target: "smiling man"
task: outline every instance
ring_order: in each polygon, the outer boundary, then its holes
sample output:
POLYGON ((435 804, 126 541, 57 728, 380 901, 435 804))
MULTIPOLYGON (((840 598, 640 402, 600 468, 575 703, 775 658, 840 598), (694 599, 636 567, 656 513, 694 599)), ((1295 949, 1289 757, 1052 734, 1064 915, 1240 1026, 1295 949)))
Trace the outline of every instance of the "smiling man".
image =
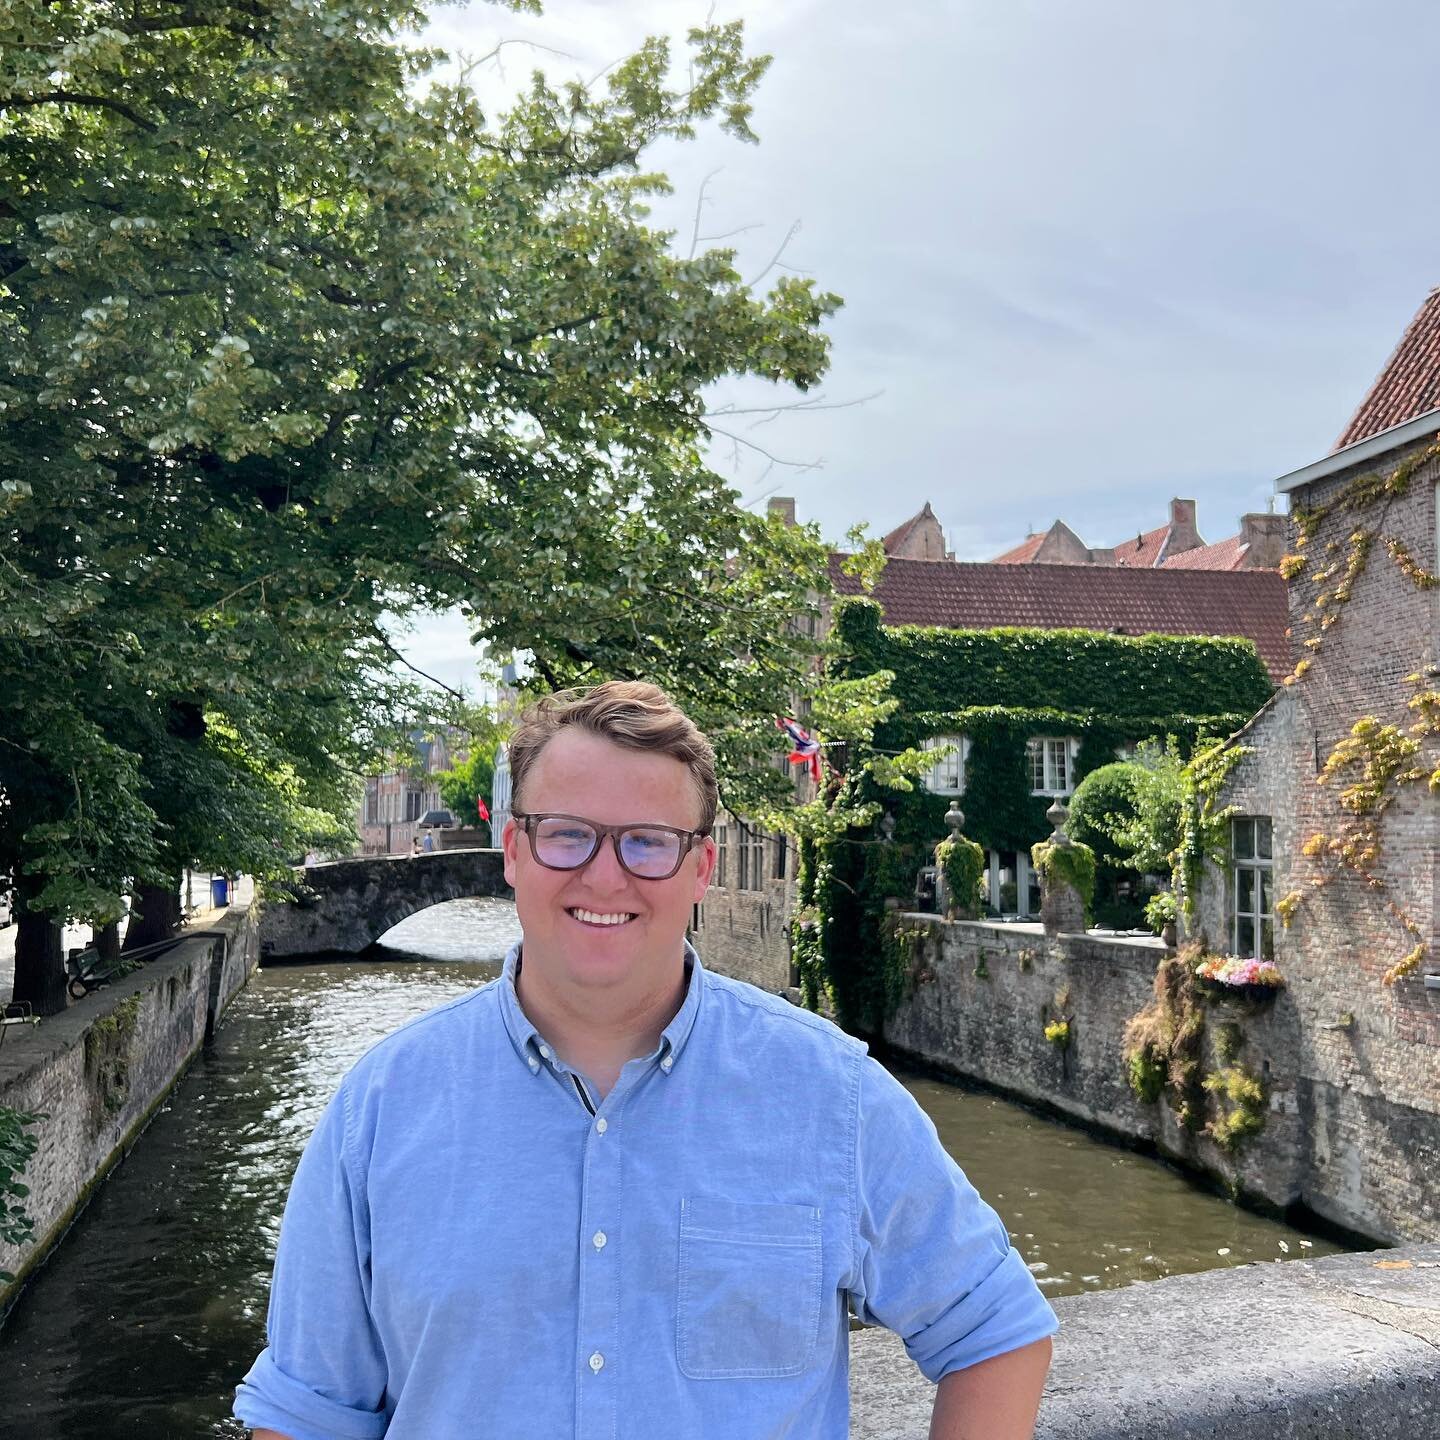
POLYGON ((496 982, 413 1023, 374 1047, 345 1079, 305 1150, 284 1212, 264 1350, 237 1392, 236 1413, 260 1440, 456 1440, 482 1437, 844 1440, 848 1433, 848 1312, 896 1331, 937 1392, 931 1440, 1027 1440, 1032 1431, 1056 1321, 998 1220, 943 1151, 928 1118, 862 1046, 819 1017, 703 969, 684 932, 714 870, 717 794, 712 749, 694 725, 652 685, 618 682, 545 700, 528 712, 510 745, 516 809, 502 840, 523 934, 496 982))

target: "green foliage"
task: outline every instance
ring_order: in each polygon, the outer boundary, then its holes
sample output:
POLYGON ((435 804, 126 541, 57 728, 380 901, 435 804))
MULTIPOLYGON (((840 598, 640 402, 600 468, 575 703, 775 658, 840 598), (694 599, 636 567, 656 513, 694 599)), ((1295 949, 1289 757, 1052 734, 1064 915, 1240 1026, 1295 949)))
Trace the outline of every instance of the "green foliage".
POLYGON ((359 776, 412 726, 453 719, 447 700, 395 678, 394 619, 457 605, 496 652, 525 648, 545 686, 641 675, 667 687, 714 739, 733 808, 783 804, 786 783, 773 769, 775 696, 806 692, 816 647, 793 623, 827 589, 819 532, 750 513, 705 463, 708 388, 738 374, 809 388, 824 374, 835 297, 793 274, 754 294, 724 248, 682 258, 647 220, 647 200, 668 187, 646 154, 711 123, 744 140, 765 59, 746 56, 738 23, 695 28, 683 56, 652 39, 591 87, 536 79, 508 109, 485 94, 483 69, 449 81, 404 36, 426 17, 417 0, 186 1, 11 0, 0 67, 0 344, 0 550, 0 870, 23 878, 33 911, 105 921, 139 883, 164 883, 187 863, 278 877, 300 849, 344 846, 359 776))
POLYGON ((963 835, 948 835, 935 848, 935 859, 943 875, 949 902, 949 918, 974 918, 983 904, 982 890, 985 865, 984 850, 963 835))
POLYGON ((1069 816, 1065 830, 1074 841, 1090 845, 1098 865, 1113 872, 1131 866, 1134 853, 1132 846, 1120 838, 1134 826, 1137 814, 1137 794, 1143 772, 1142 767, 1130 762, 1113 762, 1090 772, 1079 784, 1068 802, 1069 816))
POLYGON ((1200 747, 1183 770, 1182 839, 1175 853, 1175 887, 1181 895, 1181 911, 1188 927, 1195 924, 1205 861, 1223 866, 1228 856, 1229 842, 1228 825, 1236 807, 1222 804, 1223 791, 1230 772, 1249 751, 1248 747, 1215 741, 1200 747))
MULTIPOLYGON (((18 1247, 28 1242, 33 1235, 34 1221, 24 1208, 23 1203, 30 1191, 22 1180, 26 1167, 38 1148, 38 1139, 30 1130, 47 1116, 0 1106, 0 1243, 18 1247)), ((15 1276, 0 1269, 0 1282, 12 1282, 15 1276)))
POLYGON ((1032 846, 1031 855, 1034 868, 1048 886, 1067 885, 1078 893, 1088 912, 1093 901, 1096 872, 1096 858, 1090 847, 1078 842, 1064 844, 1042 841, 1032 846))
POLYGON ((1204 1078, 1204 1088, 1218 1098, 1219 1108, 1206 1127, 1206 1133, 1223 1149, 1233 1152, 1247 1139, 1262 1131, 1266 1122, 1266 1094, 1261 1080, 1237 1065, 1228 1065, 1204 1078))
POLYGON ((1157 1103, 1163 1093, 1168 1074, 1165 1056, 1149 1044, 1142 1044, 1129 1051, 1126 1057, 1128 1078, 1132 1091, 1141 1102, 1147 1104, 1157 1103))
POLYGON ((475 825, 478 820, 477 797, 484 797, 488 809, 492 805, 495 761, 498 746, 507 738, 510 727, 488 716, 481 716, 471 721, 469 741, 470 751, 468 760, 436 775, 442 801, 462 825, 475 825))
POLYGON ((1201 1128, 1205 1117, 1205 1093, 1202 1082, 1206 1016, 1204 1000, 1194 981, 1194 964, 1200 952, 1198 946, 1192 946, 1162 960, 1157 967, 1152 1001, 1127 1024, 1124 1040, 1127 1075, 1138 1098, 1150 1104, 1162 1091, 1181 1124, 1192 1132, 1201 1128))
POLYGON ((1178 917, 1178 909, 1174 891, 1162 890, 1150 897, 1143 909, 1146 922, 1158 936, 1167 925, 1176 924, 1178 917))

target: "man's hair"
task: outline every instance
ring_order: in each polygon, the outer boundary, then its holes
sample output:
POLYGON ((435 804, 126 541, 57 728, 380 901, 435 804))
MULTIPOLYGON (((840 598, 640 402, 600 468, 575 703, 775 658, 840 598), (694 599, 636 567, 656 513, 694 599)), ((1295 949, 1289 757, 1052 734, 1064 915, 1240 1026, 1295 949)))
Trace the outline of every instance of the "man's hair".
POLYGON ((594 734, 628 749, 666 755, 680 761, 689 770, 699 798, 701 817, 697 830, 707 833, 712 829, 719 801, 713 748, 702 733, 657 685, 638 681, 610 681, 586 690, 572 689, 543 697, 528 707, 508 744, 513 797, 519 803, 526 777, 545 745, 565 728, 572 727, 594 734))

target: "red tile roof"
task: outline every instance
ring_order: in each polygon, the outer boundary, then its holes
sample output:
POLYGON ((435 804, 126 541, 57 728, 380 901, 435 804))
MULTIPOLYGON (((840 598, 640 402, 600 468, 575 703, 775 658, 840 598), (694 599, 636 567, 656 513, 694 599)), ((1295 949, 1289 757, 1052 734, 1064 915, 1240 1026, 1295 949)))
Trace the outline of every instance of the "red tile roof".
POLYGON ((1336 451, 1440 407, 1440 287, 1431 292, 1402 336, 1400 342, 1335 445, 1336 451))
POLYGON ((1024 542, 996 557, 988 563, 999 564, 1023 564, 1032 562, 1047 537, 1045 532, 1028 536, 1024 542))
POLYGON ((1171 526, 1167 524, 1142 534, 1136 538, 1114 546, 1116 565, 1129 568, 1152 568, 1157 564, 1169 538, 1171 526))
MULTIPOLYGON (((1244 570, 1231 573, 1189 569, 1144 569, 1079 565, 1000 565, 982 562, 915 561, 891 558, 874 592, 887 624, 977 628, 1008 626, 1085 629, 1132 635, 1151 634, 1237 636, 1251 639, 1276 682, 1290 670, 1286 584, 1276 570, 1244 570)), ((836 591, 844 596, 861 593, 860 583, 840 571, 841 555, 831 555, 830 571, 836 591)))
POLYGON ((1188 569, 1218 571, 1233 571, 1241 568, 1249 548, 1238 534, 1223 541, 1193 549, 1165 559, 1162 563, 1162 569, 1188 569))

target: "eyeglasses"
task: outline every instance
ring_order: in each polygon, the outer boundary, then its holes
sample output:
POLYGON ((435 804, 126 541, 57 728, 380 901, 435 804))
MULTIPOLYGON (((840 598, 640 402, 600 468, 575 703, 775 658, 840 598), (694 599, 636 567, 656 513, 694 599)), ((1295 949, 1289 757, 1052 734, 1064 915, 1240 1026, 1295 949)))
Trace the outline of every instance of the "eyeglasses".
POLYGON ((633 877, 651 880, 665 880, 676 874, 687 853, 708 831, 691 831, 654 824, 604 825, 578 817, 560 814, 528 814, 512 810, 512 818, 525 830, 534 859, 543 867, 561 871, 579 870, 595 857, 605 836, 612 836, 619 864, 633 877))

